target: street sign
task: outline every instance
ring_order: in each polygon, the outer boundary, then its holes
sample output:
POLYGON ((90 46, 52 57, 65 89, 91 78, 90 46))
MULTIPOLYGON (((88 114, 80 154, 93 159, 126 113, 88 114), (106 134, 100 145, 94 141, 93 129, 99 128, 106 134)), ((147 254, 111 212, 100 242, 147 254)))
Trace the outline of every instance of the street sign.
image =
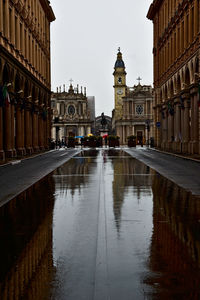
POLYGON ((161 123, 160 122, 156 122, 156 127, 159 128, 161 127, 161 123))

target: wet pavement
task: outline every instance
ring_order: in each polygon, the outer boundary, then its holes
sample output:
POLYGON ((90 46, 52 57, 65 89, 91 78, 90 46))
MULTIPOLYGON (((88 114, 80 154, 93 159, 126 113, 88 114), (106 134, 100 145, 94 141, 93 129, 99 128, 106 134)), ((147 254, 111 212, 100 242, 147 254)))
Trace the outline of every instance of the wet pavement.
POLYGON ((49 151, 45 153, 32 157, 21 160, 17 160, 5 165, 0 166, 0 207, 7 203, 22 192, 44 177, 67 161, 76 154, 80 152, 80 149, 66 149, 62 148, 58 150, 49 151))
POLYGON ((123 149, 133 157, 141 161, 158 172, 162 175, 175 183, 184 189, 190 192, 195 195, 200 195, 200 178, 199 174, 200 168, 200 161, 196 161, 181 157, 177 155, 173 155, 173 153, 168 153, 160 151, 155 150, 150 148, 141 147, 139 148, 129 148, 123 149))
POLYGON ((1 259, 0 280, 0 299, 35 299, 40 300, 53 299, 57 300, 108 299, 114 300, 145 299, 200 299, 200 293, 200 198, 186 191, 122 150, 107 149, 95 150, 81 152, 39 182, 5 205, 0 208, 0 236, 1 242, 0 255, 1 259))

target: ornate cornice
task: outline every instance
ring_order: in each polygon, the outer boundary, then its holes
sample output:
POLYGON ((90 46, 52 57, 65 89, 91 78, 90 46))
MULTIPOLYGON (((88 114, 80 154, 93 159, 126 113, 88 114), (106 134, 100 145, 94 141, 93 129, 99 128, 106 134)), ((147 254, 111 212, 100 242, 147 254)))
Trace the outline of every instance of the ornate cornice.
POLYGON ((164 0, 154 0, 152 4, 150 5, 149 10, 147 14, 147 18, 151 20, 153 20, 161 4, 164 0))
POLYGON ((40 0, 40 2, 48 18, 49 22, 51 22, 55 20, 55 16, 51 6, 50 5, 50 1, 48 0, 40 0))

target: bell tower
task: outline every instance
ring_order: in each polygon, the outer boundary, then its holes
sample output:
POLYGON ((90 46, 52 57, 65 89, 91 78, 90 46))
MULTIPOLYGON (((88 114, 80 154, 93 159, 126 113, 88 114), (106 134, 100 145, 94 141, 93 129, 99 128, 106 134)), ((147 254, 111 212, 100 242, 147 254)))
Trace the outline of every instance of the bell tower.
POLYGON ((119 47, 117 55, 117 59, 115 63, 113 76, 114 76, 114 97, 115 117, 115 121, 118 120, 122 119, 123 113, 123 101, 122 97, 124 97, 126 93, 126 75, 125 66, 124 62, 122 58, 122 52, 121 54, 120 49, 119 47))

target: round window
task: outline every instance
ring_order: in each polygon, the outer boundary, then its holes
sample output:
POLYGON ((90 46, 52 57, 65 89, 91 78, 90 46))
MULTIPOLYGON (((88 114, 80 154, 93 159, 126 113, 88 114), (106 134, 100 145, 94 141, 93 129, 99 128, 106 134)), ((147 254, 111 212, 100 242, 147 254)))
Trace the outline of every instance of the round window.
POLYGON ((72 105, 71 104, 68 108, 68 114, 70 115, 74 115, 75 113, 75 107, 72 105))
POLYGON ((143 107, 143 105, 137 105, 136 108, 136 112, 138 115, 142 115, 144 110, 143 107))

